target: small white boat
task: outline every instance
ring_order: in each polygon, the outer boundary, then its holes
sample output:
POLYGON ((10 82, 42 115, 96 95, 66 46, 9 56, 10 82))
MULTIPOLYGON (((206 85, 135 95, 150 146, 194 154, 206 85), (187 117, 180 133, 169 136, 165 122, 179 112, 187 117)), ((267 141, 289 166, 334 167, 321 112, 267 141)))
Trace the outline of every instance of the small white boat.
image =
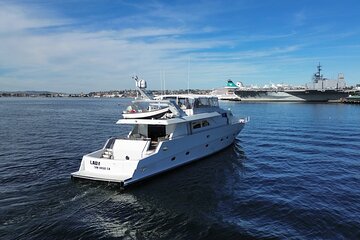
POLYGON ((145 102, 165 106, 170 112, 166 113, 160 118, 145 119, 141 118, 126 118, 118 120, 117 124, 133 125, 133 128, 126 137, 113 137, 107 140, 103 148, 83 156, 79 170, 73 173, 71 177, 110 182, 117 182, 123 187, 204 157, 223 149, 231 144, 249 119, 234 117, 230 110, 220 109, 217 97, 204 95, 167 95, 159 96, 157 100, 141 100, 145 102))
POLYGON ((157 101, 148 100, 146 101, 140 101, 136 100, 138 101, 133 101, 132 104, 127 107, 125 111, 123 111, 122 115, 124 119, 145 119, 160 118, 165 114, 169 112, 170 112, 169 107, 165 104, 161 104, 157 101))

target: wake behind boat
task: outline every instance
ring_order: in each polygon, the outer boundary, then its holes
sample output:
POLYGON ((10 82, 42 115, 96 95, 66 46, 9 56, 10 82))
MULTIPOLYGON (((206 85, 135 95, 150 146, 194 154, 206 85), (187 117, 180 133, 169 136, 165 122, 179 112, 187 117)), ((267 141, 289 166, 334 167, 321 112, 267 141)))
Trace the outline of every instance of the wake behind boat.
POLYGON ((109 182, 117 182, 123 187, 207 156, 223 149, 231 144, 249 119, 236 117, 228 110, 220 108, 216 97, 208 95, 190 95, 169 95, 159 96, 156 100, 148 99, 137 100, 136 103, 160 106, 168 111, 161 116, 146 118, 136 114, 137 118, 125 117, 118 120, 116 124, 131 125, 134 127, 126 137, 113 137, 107 140, 103 148, 83 156, 79 171, 72 173, 72 177, 109 182))

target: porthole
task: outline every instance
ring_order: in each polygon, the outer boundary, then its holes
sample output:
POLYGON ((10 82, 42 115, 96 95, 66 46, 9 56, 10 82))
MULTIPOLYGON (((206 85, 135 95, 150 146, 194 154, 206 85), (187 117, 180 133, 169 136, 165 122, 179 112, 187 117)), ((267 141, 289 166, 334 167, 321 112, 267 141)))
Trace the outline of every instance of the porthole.
POLYGON ((223 141, 224 139, 222 137, 220 141, 223 141))
POLYGON ((126 156, 125 159, 128 160, 130 159, 129 156, 126 156))
POLYGON ((171 161, 173 161, 177 158, 175 157, 173 157, 172 156, 171 161))
POLYGON ((209 145, 210 144, 206 144, 205 147, 207 148, 209 145))
POLYGON ((211 136, 209 135, 205 136, 208 138, 211 136))
POLYGON ((189 155, 190 152, 188 152, 190 151, 186 152, 186 155, 189 155))

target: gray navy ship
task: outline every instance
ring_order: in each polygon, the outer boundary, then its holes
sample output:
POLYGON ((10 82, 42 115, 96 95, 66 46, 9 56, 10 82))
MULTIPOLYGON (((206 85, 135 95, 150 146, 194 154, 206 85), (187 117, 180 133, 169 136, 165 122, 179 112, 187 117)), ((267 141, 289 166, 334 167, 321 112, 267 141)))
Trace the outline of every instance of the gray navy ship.
POLYGON ((338 101, 343 98, 346 98, 349 94, 346 90, 345 92, 346 85, 343 73, 338 73, 338 78, 334 80, 328 79, 323 77, 321 73, 321 67, 320 62, 317 68, 317 72, 313 74, 312 83, 308 84, 303 87, 294 87, 286 85, 278 85, 266 86, 262 88, 246 87, 240 82, 237 83, 238 88, 233 92, 243 101, 261 101, 266 102, 270 101, 289 102, 321 102, 338 101))

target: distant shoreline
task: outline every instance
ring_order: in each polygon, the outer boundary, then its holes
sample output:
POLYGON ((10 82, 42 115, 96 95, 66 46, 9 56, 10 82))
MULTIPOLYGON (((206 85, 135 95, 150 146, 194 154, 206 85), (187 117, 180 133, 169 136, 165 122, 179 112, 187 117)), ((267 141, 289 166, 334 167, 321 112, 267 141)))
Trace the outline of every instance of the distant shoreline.
MULTIPOLYGON (((35 98, 39 97, 48 98, 57 98, 55 97, 61 98, 65 97, 74 98, 133 98, 137 96, 137 90, 122 90, 118 91, 116 90, 112 91, 102 91, 86 93, 64 93, 44 91, 6 91, 0 92, 0 97, 28 97, 35 98)), ((168 90, 164 91, 156 90, 150 90, 154 95, 169 94, 184 94, 189 92, 193 94, 207 94, 212 90, 204 90, 196 89, 184 90, 168 90)))

